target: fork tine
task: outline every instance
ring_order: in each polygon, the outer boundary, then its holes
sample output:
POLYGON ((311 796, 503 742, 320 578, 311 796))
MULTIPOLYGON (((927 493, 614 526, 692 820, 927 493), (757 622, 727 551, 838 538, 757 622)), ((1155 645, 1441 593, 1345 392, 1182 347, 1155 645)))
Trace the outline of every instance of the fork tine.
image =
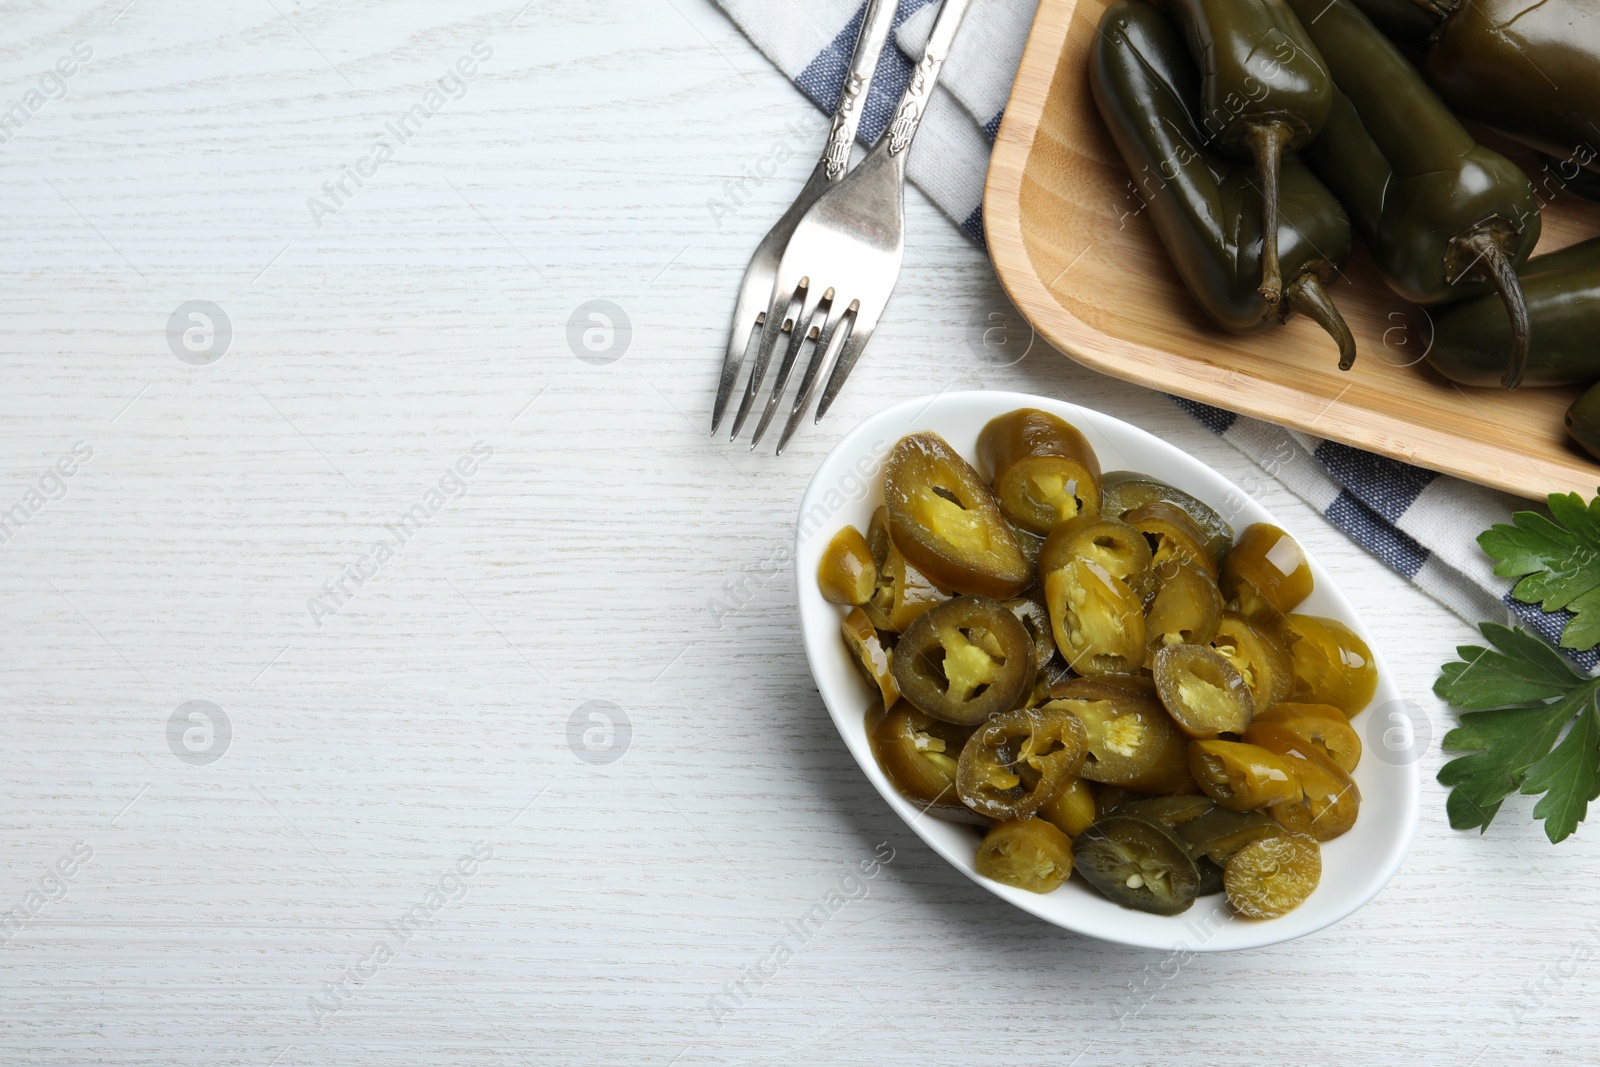
POLYGON ((791 288, 785 288, 781 279, 777 282, 750 375, 730 432, 730 440, 737 438, 752 409, 769 365, 774 348, 780 335, 798 324, 799 318, 809 297, 809 278, 803 277, 791 288))
POLYGON ((847 318, 853 320, 859 309, 859 301, 852 301, 849 306, 839 311, 836 306, 830 322, 826 326, 816 344, 801 381, 796 398, 778 443, 775 454, 780 456, 800 424, 804 413, 808 409, 824 370, 829 365, 829 351, 836 353, 838 349, 837 341, 840 328, 847 318))
POLYGON ((741 331, 740 324, 748 321, 748 309, 743 293, 736 309, 715 400, 710 433, 713 437, 725 413, 727 405, 750 347, 759 337, 766 318, 766 312, 762 311, 756 314, 753 326, 741 331))
POLYGON ((814 421, 819 422, 837 396, 871 338, 883 309, 881 305, 871 313, 858 308, 849 337, 837 362, 833 367, 820 401, 814 421))
POLYGON ((805 343, 818 341, 820 328, 817 316, 821 316, 822 324, 826 324, 834 299, 834 290, 829 288, 801 322, 793 329, 774 383, 761 417, 753 434, 750 446, 752 450, 757 446, 776 413, 794 365, 805 343))

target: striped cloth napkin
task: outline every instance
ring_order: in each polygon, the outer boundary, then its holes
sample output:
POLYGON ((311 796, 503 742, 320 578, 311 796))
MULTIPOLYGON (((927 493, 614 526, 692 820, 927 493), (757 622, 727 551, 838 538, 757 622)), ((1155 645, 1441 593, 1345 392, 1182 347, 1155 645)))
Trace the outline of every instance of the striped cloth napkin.
MULTIPOLYGON (((1393 460, 1185 399, 1173 398, 1176 404, 1318 510, 1358 544, 1467 622, 1516 620, 1554 645, 1571 613, 1544 611, 1510 597, 1511 580, 1494 576, 1491 561, 1476 544, 1476 534, 1530 505, 1501 493, 1393 460)), ((920 129, 907 176, 974 241, 984 244, 981 202, 989 155, 1033 18, 1036 0, 974 0, 920 129)), ((866 7, 862 0, 716 0, 747 36, 820 110, 832 113, 866 7)), ((938 0, 899 0, 893 43, 881 58, 860 125, 859 140, 871 145, 885 128, 938 12, 938 0)), ((1600 658, 1593 651, 1573 659, 1593 671, 1600 658)))

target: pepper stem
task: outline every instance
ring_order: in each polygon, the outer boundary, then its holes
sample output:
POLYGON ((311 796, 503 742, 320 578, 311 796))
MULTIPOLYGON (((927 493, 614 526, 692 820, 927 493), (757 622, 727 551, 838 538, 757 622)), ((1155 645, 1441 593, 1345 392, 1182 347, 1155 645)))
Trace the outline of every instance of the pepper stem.
POLYGON ((1255 160, 1262 196, 1262 248, 1261 259, 1262 277, 1258 292, 1269 305, 1277 305, 1283 296, 1278 252, 1279 178, 1283 151, 1290 132, 1282 122, 1271 122, 1250 128, 1249 139, 1255 160))
POLYGON ((1461 249, 1472 254, 1471 272, 1485 276, 1498 292, 1509 316, 1512 342, 1502 383, 1507 390, 1514 390, 1519 386, 1524 375, 1529 357, 1531 337, 1531 322, 1525 297, 1510 257, 1488 228, 1478 228, 1453 240, 1461 249))
POLYGON ((1337 344, 1340 352, 1339 369, 1344 372, 1350 370, 1356 356, 1356 344, 1350 329, 1340 314, 1315 273, 1307 271, 1290 283, 1283 292, 1284 318, 1294 313, 1304 314, 1331 335, 1337 344))

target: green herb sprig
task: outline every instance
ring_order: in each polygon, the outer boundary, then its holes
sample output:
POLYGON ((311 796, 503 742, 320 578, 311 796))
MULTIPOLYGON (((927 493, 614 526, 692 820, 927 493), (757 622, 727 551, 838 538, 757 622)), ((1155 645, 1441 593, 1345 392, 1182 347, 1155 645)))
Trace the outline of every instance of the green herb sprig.
MULTIPOLYGON (((1458 727, 1442 738, 1443 749, 1470 752, 1443 765, 1437 779, 1451 788, 1446 810, 1453 828, 1487 830, 1505 798, 1513 792, 1542 796, 1532 811, 1554 844, 1570 836, 1600 794, 1600 680, 1577 673, 1555 650, 1528 632, 1486 622, 1479 628, 1492 647, 1470 645, 1457 648, 1458 660, 1443 665, 1433 691, 1450 705, 1464 710, 1458 727)), ((1560 647, 1583 652, 1600 644, 1600 496, 1586 504, 1577 492, 1548 496, 1549 516, 1533 511, 1515 512, 1511 524, 1497 524, 1477 537, 1478 543, 1495 562, 1494 574, 1520 579, 1511 591, 1514 598, 1549 611, 1572 611, 1560 637, 1560 647)))
POLYGON ((1460 715, 1460 725, 1443 737, 1442 748, 1473 753, 1450 760, 1440 769, 1437 780, 1451 788, 1446 812, 1453 828, 1486 830, 1506 797, 1514 791, 1531 795, 1544 794, 1533 810, 1533 817, 1544 820, 1547 835, 1553 844, 1568 838, 1587 814, 1588 804, 1600 797, 1600 679, 1581 676, 1544 642, 1525 631, 1485 622, 1479 628, 1493 648, 1471 645, 1458 647, 1459 660, 1444 664, 1433 692, 1452 706, 1469 710, 1460 715))

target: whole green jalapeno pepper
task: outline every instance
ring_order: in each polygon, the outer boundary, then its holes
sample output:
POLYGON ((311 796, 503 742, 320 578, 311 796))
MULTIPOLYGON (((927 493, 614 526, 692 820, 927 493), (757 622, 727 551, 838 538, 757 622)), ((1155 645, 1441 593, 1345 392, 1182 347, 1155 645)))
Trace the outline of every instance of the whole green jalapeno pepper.
POLYGON ((1332 81, 1322 60, 1296 16, 1282 0, 1165 0, 1165 8, 1178 26, 1200 71, 1201 123, 1215 146, 1227 154, 1254 161, 1262 195, 1262 276, 1258 290, 1269 303, 1278 302, 1282 288, 1278 243, 1279 175, 1283 153, 1301 148, 1319 133, 1331 105, 1332 81))
POLYGON ((1600 8, 1592 3, 1548 0, 1414 0, 1438 22, 1422 64, 1426 77, 1452 110, 1538 146, 1559 160, 1590 168, 1600 167, 1600 8))
MULTIPOLYGON (((1589 383, 1600 379, 1600 239, 1593 239, 1531 260, 1518 272, 1533 329, 1525 384, 1539 386, 1589 383)), ((1480 386, 1495 385, 1512 339, 1505 309, 1494 296, 1449 304, 1431 313, 1431 337, 1426 338, 1426 362, 1448 378, 1465 385, 1480 386)))
POLYGON ((1403 298, 1425 305, 1475 295, 1471 282, 1488 281, 1500 295, 1510 317, 1512 341, 1501 382, 1509 389, 1520 384, 1529 354, 1529 316, 1515 271, 1532 251, 1541 229, 1537 202, 1526 176, 1511 160, 1476 143, 1391 42, 1348 0, 1287 0, 1301 18, 1328 65, 1338 91, 1322 134, 1306 151, 1307 160, 1349 210, 1355 228, 1370 247, 1388 285, 1403 298))
POLYGON ((1295 156, 1284 160, 1280 181, 1278 245, 1284 284, 1280 303, 1268 302, 1259 291, 1262 249, 1260 195, 1254 184, 1254 170, 1209 148, 1191 104, 1199 99, 1200 77, 1176 29, 1162 12, 1137 0, 1118 0, 1105 10, 1090 61, 1091 88, 1099 111, 1151 211, 1153 223, 1182 280, 1209 317, 1232 333, 1253 333, 1299 312, 1321 325, 1339 344, 1341 369, 1348 369, 1356 354, 1353 337, 1322 286, 1350 254, 1350 222, 1338 202, 1295 156))
POLYGON ((1589 388, 1572 403, 1565 416, 1565 423, 1568 434, 1592 456, 1600 461, 1600 383, 1589 388))

